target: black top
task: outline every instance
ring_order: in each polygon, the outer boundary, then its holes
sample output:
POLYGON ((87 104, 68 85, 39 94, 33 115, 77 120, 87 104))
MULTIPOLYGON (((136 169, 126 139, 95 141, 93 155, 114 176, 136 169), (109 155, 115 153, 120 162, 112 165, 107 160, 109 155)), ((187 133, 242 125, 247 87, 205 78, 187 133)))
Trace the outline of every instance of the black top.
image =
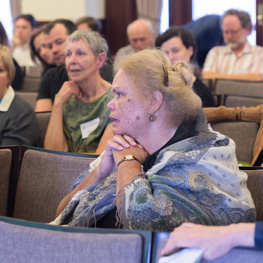
POLYGON ((18 90, 20 89, 24 79, 24 74, 21 68, 18 64, 14 58, 13 61, 15 68, 16 71, 14 79, 11 85, 12 86, 14 90, 18 90))
MULTIPOLYGON (((54 102, 55 95, 57 94, 65 81, 68 81, 68 76, 66 70, 65 65, 61 65, 47 71, 42 77, 39 87, 38 93, 37 100, 42 99, 49 98, 54 102)), ((113 77, 113 72, 112 68, 109 64, 105 63, 104 64, 100 69, 100 73, 102 78, 107 81, 111 83, 112 83, 113 77)))
POLYGON ((215 101, 213 96, 210 90, 200 79, 196 78, 195 82, 193 84, 193 89, 197 95, 201 98, 202 102, 202 107, 216 107, 215 101))

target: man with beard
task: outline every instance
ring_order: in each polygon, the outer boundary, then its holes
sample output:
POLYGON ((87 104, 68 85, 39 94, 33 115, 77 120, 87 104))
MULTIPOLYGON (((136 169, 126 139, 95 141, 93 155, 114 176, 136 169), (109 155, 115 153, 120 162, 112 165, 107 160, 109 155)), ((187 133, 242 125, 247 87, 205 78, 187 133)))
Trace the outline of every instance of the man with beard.
POLYGON ((262 80, 263 74, 263 48, 258 46, 251 46, 247 40, 247 36, 251 33, 252 27, 251 19, 248 13, 238 10, 230 9, 223 14, 222 21, 222 29, 225 45, 216 47, 210 50, 206 58, 203 70, 203 78, 224 78, 254 80, 262 80))

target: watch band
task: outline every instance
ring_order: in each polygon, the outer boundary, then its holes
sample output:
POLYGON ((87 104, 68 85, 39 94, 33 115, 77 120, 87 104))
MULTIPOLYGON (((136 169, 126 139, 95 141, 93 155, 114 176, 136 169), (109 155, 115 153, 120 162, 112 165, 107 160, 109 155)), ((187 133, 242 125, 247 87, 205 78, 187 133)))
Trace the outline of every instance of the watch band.
POLYGON ((122 159, 120 160, 117 166, 119 167, 119 165, 125 161, 130 161, 135 160, 139 162, 141 165, 141 161, 140 163, 139 158, 138 160, 135 156, 131 155, 127 155, 122 159))

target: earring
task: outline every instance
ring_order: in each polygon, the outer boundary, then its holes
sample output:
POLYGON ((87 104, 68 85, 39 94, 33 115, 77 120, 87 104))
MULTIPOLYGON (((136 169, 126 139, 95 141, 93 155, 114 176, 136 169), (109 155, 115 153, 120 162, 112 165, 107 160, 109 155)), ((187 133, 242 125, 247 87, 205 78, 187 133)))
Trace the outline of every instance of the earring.
POLYGON ((154 114, 150 114, 149 119, 152 123, 153 122, 156 120, 156 116, 154 114))

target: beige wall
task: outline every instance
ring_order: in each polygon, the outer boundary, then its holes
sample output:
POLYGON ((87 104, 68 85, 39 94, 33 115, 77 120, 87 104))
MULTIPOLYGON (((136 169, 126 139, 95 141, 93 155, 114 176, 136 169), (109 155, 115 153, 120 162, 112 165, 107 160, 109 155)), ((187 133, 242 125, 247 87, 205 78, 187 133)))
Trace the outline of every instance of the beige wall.
POLYGON ((92 16, 96 18, 105 18, 105 0, 22 0, 22 13, 29 13, 33 15, 37 20, 42 21, 46 21, 55 19, 60 18, 64 18, 68 19, 75 20, 80 17, 85 15, 92 16))

